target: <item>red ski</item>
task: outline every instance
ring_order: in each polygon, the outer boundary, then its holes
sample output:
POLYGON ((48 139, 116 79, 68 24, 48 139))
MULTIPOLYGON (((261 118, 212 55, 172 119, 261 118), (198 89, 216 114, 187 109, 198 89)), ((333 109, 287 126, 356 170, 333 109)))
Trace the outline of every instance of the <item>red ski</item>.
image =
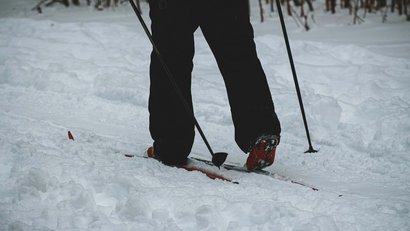
MULTIPOLYGON (((179 166, 175 166, 175 167, 187 170, 188 171, 193 172, 191 171, 199 172, 214 180, 220 180, 236 184, 238 184, 239 183, 221 174, 216 172, 209 168, 210 165, 204 164, 206 165, 201 164, 201 162, 191 158, 189 159, 188 160, 188 164, 179 166)), ((141 156, 130 154, 124 154, 124 156, 129 158, 138 157, 146 158, 151 159, 150 157, 145 156, 141 156)))

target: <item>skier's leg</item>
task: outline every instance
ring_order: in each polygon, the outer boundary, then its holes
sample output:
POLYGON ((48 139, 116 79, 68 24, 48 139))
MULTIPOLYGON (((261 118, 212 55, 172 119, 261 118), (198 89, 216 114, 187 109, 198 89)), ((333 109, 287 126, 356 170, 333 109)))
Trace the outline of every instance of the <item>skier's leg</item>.
MULTIPOLYGON (((151 52, 150 78, 151 82, 150 89, 149 105, 150 119, 150 130, 154 143, 155 155, 166 164, 175 165, 184 164, 191 150, 194 138, 194 125, 189 115, 185 110, 181 101, 178 97, 160 63, 155 53, 151 52)), ((150 15, 152 22, 151 26, 153 38, 166 63, 171 71, 182 93, 192 110, 191 87, 191 74, 193 66, 194 45, 193 34, 196 28, 192 19, 189 18, 189 5, 173 0, 150 0, 150 15)))
POLYGON ((235 129, 235 139, 241 149, 245 152, 249 152, 252 148, 259 137, 263 135, 279 135, 281 130, 279 121, 274 110, 274 107, 264 71, 257 56, 255 44, 253 40, 253 30, 249 20, 248 1, 244 0, 208 0, 204 7, 203 19, 200 22, 201 29, 215 56, 226 85, 235 129))

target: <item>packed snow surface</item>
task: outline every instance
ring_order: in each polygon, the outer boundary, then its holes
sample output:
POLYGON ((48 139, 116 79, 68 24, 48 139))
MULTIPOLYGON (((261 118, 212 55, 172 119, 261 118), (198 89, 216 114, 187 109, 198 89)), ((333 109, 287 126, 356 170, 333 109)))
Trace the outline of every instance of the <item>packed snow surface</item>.
MULTIPOLYGON (((100 13, 86 7, 77 9, 50 8, 42 15, 30 10, 32 6, 21 0, 3 3, 0 20, 0 230, 297 230, 301 231, 364 230, 410 230, 410 24, 403 19, 393 17, 382 25, 380 16, 369 16, 363 25, 348 25, 350 19, 341 14, 333 16, 319 12, 311 31, 306 32, 296 26, 292 18, 287 18, 288 29, 313 144, 318 153, 304 154, 308 147, 283 39, 276 14, 263 24, 254 16, 255 39, 260 59, 265 69, 283 130, 275 164, 268 170, 317 187, 319 191, 266 176, 220 171, 241 183, 236 184, 210 179, 200 173, 165 166, 153 160, 140 158, 124 158, 124 152, 141 155, 152 142, 148 130, 147 102, 149 91, 148 69, 151 46, 128 5, 100 13), (70 129, 76 140, 68 140, 67 133, 70 129)), ((246 159, 234 142, 234 132, 224 85, 213 56, 201 34, 197 32, 192 91, 196 116, 215 151, 229 152, 228 162, 243 164, 246 159)), ((208 151, 198 135, 193 150, 193 155, 209 158, 208 151)))

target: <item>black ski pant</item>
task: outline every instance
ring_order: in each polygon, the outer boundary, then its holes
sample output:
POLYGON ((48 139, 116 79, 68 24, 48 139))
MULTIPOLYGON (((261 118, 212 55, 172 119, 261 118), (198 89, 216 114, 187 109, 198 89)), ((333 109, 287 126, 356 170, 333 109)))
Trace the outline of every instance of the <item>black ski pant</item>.
MULTIPOLYGON (((262 135, 267 134, 279 135, 281 130, 279 121, 275 113, 273 103, 267 81, 256 52, 253 31, 249 18, 249 8, 247 0, 150 0, 150 14, 153 39, 172 73, 192 112, 191 83, 191 74, 193 67, 194 45, 194 32, 199 26, 215 57, 226 87, 235 129, 235 140, 243 152, 249 152, 256 139, 262 135)), ((150 70, 150 94, 149 101, 150 123, 150 130, 154 143, 155 154, 166 164, 184 164, 191 150, 194 138, 194 124, 190 116, 186 111, 166 75, 155 53, 152 51, 150 70)))

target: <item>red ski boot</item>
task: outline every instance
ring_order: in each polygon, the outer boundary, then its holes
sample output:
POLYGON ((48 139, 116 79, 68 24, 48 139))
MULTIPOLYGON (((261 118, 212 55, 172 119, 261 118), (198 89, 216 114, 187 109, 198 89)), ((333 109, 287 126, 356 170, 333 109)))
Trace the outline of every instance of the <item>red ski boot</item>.
POLYGON ((155 157, 154 150, 153 146, 151 146, 147 149, 146 153, 147 157, 157 159, 158 161, 158 157, 156 155, 155 157))
POLYGON ((263 168, 267 167, 273 164, 275 158, 276 148, 279 143, 280 139, 280 137, 276 135, 265 135, 260 137, 252 148, 247 159, 246 164, 247 169, 251 171, 254 170, 259 170, 263 168))

